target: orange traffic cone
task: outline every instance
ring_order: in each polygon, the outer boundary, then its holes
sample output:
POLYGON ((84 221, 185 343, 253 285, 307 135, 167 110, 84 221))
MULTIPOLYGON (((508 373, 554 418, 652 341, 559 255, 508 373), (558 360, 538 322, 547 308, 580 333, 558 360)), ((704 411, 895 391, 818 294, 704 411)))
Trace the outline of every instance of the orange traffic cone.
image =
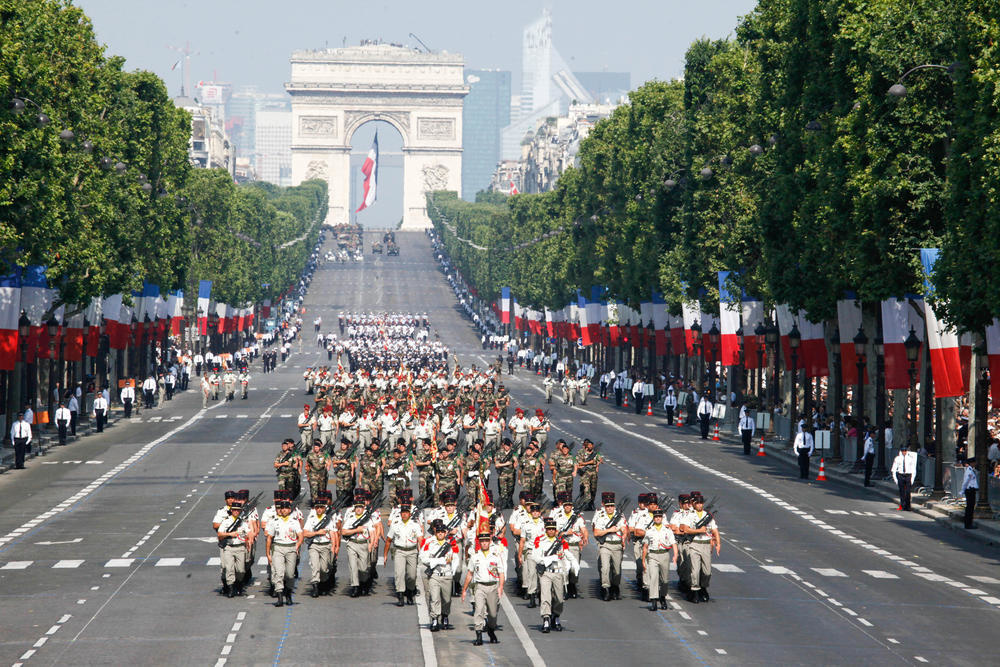
POLYGON ((647 403, 647 410, 646 415, 649 416, 653 416, 653 414, 652 401, 651 401, 647 403))
POLYGON ((537 366, 539 367, 536 367, 536 375, 541 375, 541 366, 537 366))
POLYGON ((765 449, 764 437, 762 434, 760 441, 759 449, 757 455, 758 457, 762 457, 766 456, 765 449))
POLYGON ((681 428, 685 426, 684 419, 684 414, 685 410, 678 410, 677 417, 677 428, 681 428))
POLYGON ((624 398, 623 407, 629 407, 628 394, 628 392, 624 392, 624 398))
POLYGON ((720 440, 719 433, 719 429, 718 422, 716 422, 712 439, 714 441, 718 441, 720 440))
POLYGON ((827 481, 827 478, 825 474, 825 459, 821 458, 818 477, 817 476, 816 481, 827 481))

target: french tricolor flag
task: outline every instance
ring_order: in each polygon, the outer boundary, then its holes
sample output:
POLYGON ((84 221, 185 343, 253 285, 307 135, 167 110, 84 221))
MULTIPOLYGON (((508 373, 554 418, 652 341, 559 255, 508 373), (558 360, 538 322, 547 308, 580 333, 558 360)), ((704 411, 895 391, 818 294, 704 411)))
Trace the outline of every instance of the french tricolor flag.
POLYGON ((100 297, 93 297, 85 312, 85 319, 88 325, 88 329, 85 333, 86 337, 85 350, 86 356, 93 358, 98 355, 100 343, 100 324, 103 317, 102 312, 103 299, 100 297))
POLYGON ((515 296, 512 299, 512 307, 514 319, 514 326, 517 331, 522 331, 526 329, 524 310, 519 303, 515 296))
POLYGON ((667 351, 667 346, 666 342, 668 333, 669 322, 665 299, 661 293, 653 290, 651 307, 652 311, 652 316, 655 332, 655 354, 659 356, 666 355, 667 351))
POLYGON ((27 347, 27 361, 32 364, 36 358, 48 359, 48 335, 44 319, 45 314, 51 307, 55 298, 55 290, 49 288, 45 272, 46 266, 33 265, 25 268, 22 275, 21 290, 21 309, 24 310, 31 324, 27 347))
POLYGON ((166 304, 166 314, 170 321, 171 335, 177 336, 181 335, 181 323, 183 319, 182 311, 183 307, 183 291, 179 290, 169 292, 166 304))
POLYGON ((21 308, 21 285, 20 274, 16 269, 9 274, 0 277, 0 370, 12 371, 19 359, 18 350, 18 324, 21 308))
MULTIPOLYGON (((692 326, 699 322, 700 314, 700 304, 697 299, 691 302, 682 304, 682 319, 684 331, 684 349, 687 356, 693 355, 694 351, 692 326)), ((703 332, 706 330, 702 327, 703 332)))
POLYGON ((1000 405, 1000 320, 994 319, 991 325, 986 328, 985 333, 985 340, 990 372, 991 394, 993 405, 1000 405))
MULTIPOLYGON (((909 368, 906 353, 905 342, 909 336, 911 329, 920 341, 924 343, 924 326, 922 314, 924 307, 923 301, 919 297, 908 295, 903 299, 893 298, 881 302, 882 327, 883 333, 886 389, 908 389, 910 385, 909 368)), ((918 353, 915 369, 919 371, 921 358, 918 353)))
MULTIPOLYGON (((839 334, 841 343, 842 381, 845 385, 858 385, 857 360, 853 340, 862 324, 862 312, 861 305, 853 292, 848 292, 845 299, 838 300, 837 305, 839 334)), ((867 385, 869 381, 866 368, 863 380, 867 385)))
POLYGON ((511 307, 512 303, 511 296, 511 287, 502 287, 501 292, 501 323, 506 324, 511 324, 511 307))
POLYGON ((198 317, 198 327, 200 335, 207 335, 207 322, 210 306, 212 281, 208 280, 200 280, 197 303, 198 317))
MULTIPOLYGON (((744 366, 748 369, 758 369, 758 355, 760 347, 765 341, 755 334, 757 327, 763 324, 764 308, 761 300, 744 292, 742 296, 742 316, 744 340, 744 366)), ((759 358, 766 364, 766 352, 759 358)))
MULTIPOLYGON (((925 300, 924 304, 928 346, 931 360, 935 398, 957 397, 964 393, 963 369, 958 335, 939 321, 929 301, 925 300)), ((933 272, 933 268, 939 253, 939 249, 933 248, 921 249, 921 259, 925 272, 925 290, 928 297, 933 296, 933 288, 928 278, 933 272)))
POLYGON ((378 172, 378 157, 379 151, 377 134, 376 130, 372 145, 362 166, 361 170, 365 177, 363 188, 363 196, 361 204, 355 213, 362 211, 375 203, 376 199, 378 172))
POLYGON ((829 375, 827 360, 827 352, 823 322, 817 323, 810 321, 805 312, 799 310, 799 327, 801 338, 800 365, 805 369, 807 378, 824 377, 829 375))
MULTIPOLYGON (((602 310, 602 301, 604 297, 605 288, 601 286, 592 286, 590 292, 590 297, 586 302, 586 324, 592 344, 596 344, 600 342, 600 325, 602 310)), ((583 335, 581 326, 581 336, 583 335)))
POLYGON ((737 335, 740 325, 741 309, 739 299, 731 291, 728 283, 731 271, 718 271, 718 277, 720 310, 721 352, 720 361, 722 366, 735 366, 739 364, 739 341, 737 335))
POLYGON ((678 355, 683 354, 685 347, 684 322, 683 315, 668 315, 670 330, 670 334, 671 352, 678 355))
POLYGON ((582 345, 589 346, 596 342, 592 336, 589 320, 590 313, 588 307, 587 299, 577 289, 577 310, 579 317, 580 328, 582 345))

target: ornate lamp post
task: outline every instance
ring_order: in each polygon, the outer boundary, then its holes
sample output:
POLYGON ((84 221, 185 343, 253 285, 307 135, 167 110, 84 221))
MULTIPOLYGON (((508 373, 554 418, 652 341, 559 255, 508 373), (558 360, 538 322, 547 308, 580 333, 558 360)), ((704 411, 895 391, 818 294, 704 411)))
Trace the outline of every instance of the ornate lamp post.
POLYGON ((50 424, 54 424, 54 411, 53 396, 55 388, 55 340, 59 330, 59 323, 53 315, 46 323, 46 328, 48 336, 49 351, 48 368, 48 395, 46 403, 50 424))
POLYGON ((831 443, 834 459, 842 459, 841 440, 841 430, 840 426, 841 420, 842 388, 842 374, 839 329, 834 329, 830 339, 833 355, 833 374, 831 378, 831 384, 833 408, 833 426, 831 432, 831 443))
POLYGON ((853 339, 854 348, 857 359, 856 369, 857 371, 857 394, 855 397, 855 417, 858 422, 859 431, 864 425, 864 370, 866 363, 866 347, 869 340, 864 332, 863 326, 859 326, 858 332, 853 339))
POLYGON ((908 361, 910 418, 908 422, 907 442, 912 450, 916 443, 917 418, 916 395, 915 391, 917 370, 916 365, 921 348, 921 342, 916 336, 914 328, 911 325, 911 329, 904 343, 907 361, 908 361))
POLYGON ((218 314, 213 312, 209 315, 208 322, 209 326, 208 333, 209 348, 211 349, 215 346, 212 345, 212 338, 217 334, 219 321, 220 319, 218 314))
POLYGON ((712 327, 708 333, 709 339, 709 343, 707 351, 709 352, 709 387, 711 392, 717 399, 716 374, 716 350, 719 344, 721 334, 714 321, 712 327))
POLYGON ((792 365, 792 375, 791 408, 790 415, 791 421, 790 436, 793 440, 797 432, 796 427, 798 419, 797 410, 798 349, 801 343, 801 335, 795 323, 788 334, 789 346, 791 351, 792 365))
POLYGON ((778 353, 779 331, 775 322, 771 322, 766 328, 766 332, 765 336, 766 344, 771 350, 772 359, 771 360, 771 382, 770 386, 772 403, 772 418, 774 408, 779 402, 778 362, 778 353))
POLYGON ((880 479, 889 474, 885 467, 885 422, 886 414, 884 383, 884 342, 880 333, 873 341, 876 354, 876 410, 877 418, 874 422, 879 430, 879 443, 875 476, 880 479))
POLYGON ((655 328, 651 317, 646 326, 647 333, 646 337, 648 357, 648 370, 650 381, 651 381, 656 372, 655 343, 655 328))
POLYGON ((764 373, 763 360, 765 349, 767 333, 767 329, 762 322, 757 325, 754 331, 757 343, 757 349, 756 390, 757 398, 763 409, 764 403, 762 394, 763 388, 763 377, 764 373))
POLYGON ((704 364, 699 360, 701 356, 702 338, 701 324, 696 321, 691 325, 693 354, 695 366, 695 386, 702 390, 702 383, 704 364))
POLYGON ((30 333, 31 322, 23 310, 18 321, 19 343, 21 355, 22 375, 20 379, 21 385, 20 399, 20 404, 16 405, 13 414, 21 410, 25 404, 33 404, 32 396, 29 393, 31 385, 29 378, 29 371, 26 354, 28 337, 30 333))

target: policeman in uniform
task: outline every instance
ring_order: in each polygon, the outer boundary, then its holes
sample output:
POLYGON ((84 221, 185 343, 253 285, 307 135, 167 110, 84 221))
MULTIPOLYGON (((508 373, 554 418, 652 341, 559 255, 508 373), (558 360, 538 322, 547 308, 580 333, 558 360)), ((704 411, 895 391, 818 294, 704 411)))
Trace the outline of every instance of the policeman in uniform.
POLYGON ((601 600, 620 599, 621 567, 624 541, 628 533, 624 516, 616 515, 615 492, 602 492, 602 507, 596 511, 592 521, 594 535, 599 544, 599 565, 601 577, 601 600))
POLYGON ((493 543, 491 533, 487 530, 477 534, 477 547, 469 561, 468 570, 462 590, 461 599, 465 601, 467 590, 471 582, 475 584, 474 603, 475 610, 474 623, 476 638, 473 643, 476 647, 483 645, 482 635, 484 630, 488 633, 490 643, 499 643, 496 633, 499 599, 504 593, 506 563, 503 559, 499 549, 493 543))
POLYGON ((643 552, 642 557, 649 580, 649 589, 650 611, 656 611, 658 602, 661 609, 667 609, 666 596, 668 590, 669 572, 669 567, 671 560, 677 566, 676 540, 673 532, 669 526, 664 523, 664 511, 657 508, 652 511, 653 523, 646 529, 643 541, 643 552))
POLYGON ((744 406, 741 410, 741 416, 739 422, 739 427, 745 456, 751 454, 751 445, 755 430, 755 425, 754 420, 744 406))
POLYGON ((677 405, 677 398, 673 385, 668 385, 666 391, 663 404, 667 419, 668 426, 674 426, 674 415, 677 405))
POLYGON ((267 549, 272 571, 272 582, 278 599, 274 606, 280 607, 292 603, 292 591, 299 552, 303 540, 302 525, 291 517, 292 503, 286 500, 277 502, 277 516, 269 522, 267 529, 267 549))
POLYGON ((65 445, 68 437, 68 429, 71 419, 71 414, 64 404, 60 402, 54 416, 58 431, 58 441, 60 445, 65 445))
POLYGON ((303 527, 303 536, 307 539, 310 568, 311 597, 315 598, 321 595, 328 595, 333 585, 332 567, 339 552, 339 543, 338 520, 336 516, 328 513, 329 503, 325 490, 318 496, 313 497, 313 508, 310 512, 303 527))
POLYGON ((713 405, 707 392, 699 401, 696 413, 699 420, 701 439, 707 439, 709 430, 710 421, 713 409, 713 405))
POLYGON ((442 519, 434 519, 429 523, 433 537, 424 540, 420 553, 419 562, 425 569, 427 580, 425 587, 428 593, 431 621, 430 632, 452 629, 449 619, 452 593, 452 582, 460 559, 458 543, 450 537, 442 519))
POLYGON ((391 549, 394 563, 395 585, 398 607, 404 606, 403 600, 405 595, 407 605, 413 605, 416 588, 417 548, 423 540, 423 532, 418 522, 411 520, 412 506, 405 504, 400 506, 399 517, 391 523, 387 533, 383 565, 387 564, 391 549))
POLYGON ((135 390, 130 381, 126 381, 125 385, 120 392, 120 396, 124 410, 124 417, 127 419, 131 417, 133 407, 135 400, 135 390))

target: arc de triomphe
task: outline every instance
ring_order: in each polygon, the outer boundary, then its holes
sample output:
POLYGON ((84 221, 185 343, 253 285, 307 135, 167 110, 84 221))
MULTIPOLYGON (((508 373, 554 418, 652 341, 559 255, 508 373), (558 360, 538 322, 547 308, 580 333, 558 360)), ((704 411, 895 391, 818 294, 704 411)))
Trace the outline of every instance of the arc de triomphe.
POLYGON ((377 44, 333 49, 295 51, 291 58, 291 81, 285 86, 292 99, 292 180, 295 185, 312 178, 325 178, 329 185, 328 224, 348 223, 358 202, 350 202, 350 156, 353 133, 364 123, 378 119, 392 124, 402 136, 404 179, 403 206, 403 229, 421 229, 431 226, 426 211, 425 192, 444 189, 461 192, 462 126, 463 100, 469 89, 464 84, 464 60, 459 54, 421 52, 405 47, 377 44))

